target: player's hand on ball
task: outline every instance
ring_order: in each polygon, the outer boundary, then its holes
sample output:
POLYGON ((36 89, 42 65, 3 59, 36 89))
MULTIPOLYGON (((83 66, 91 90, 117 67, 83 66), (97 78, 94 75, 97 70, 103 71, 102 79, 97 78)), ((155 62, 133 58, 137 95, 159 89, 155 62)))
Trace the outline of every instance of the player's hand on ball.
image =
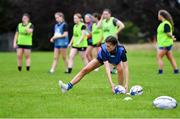
POLYGON ((115 91, 115 85, 113 84, 111 84, 112 92, 114 95, 115 91))
POLYGON ((128 83, 125 84, 126 94, 128 91, 128 83))
POLYGON ((114 95, 115 91, 115 88, 113 86, 112 88, 112 92, 114 95))

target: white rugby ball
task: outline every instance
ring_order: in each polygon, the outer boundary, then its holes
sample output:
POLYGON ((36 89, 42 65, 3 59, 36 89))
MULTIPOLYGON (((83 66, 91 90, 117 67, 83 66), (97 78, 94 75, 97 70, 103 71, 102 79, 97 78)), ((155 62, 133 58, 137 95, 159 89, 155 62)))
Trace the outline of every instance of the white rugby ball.
POLYGON ((114 90, 115 94, 125 94, 126 92, 125 88, 123 86, 119 85, 117 85, 114 90))
POLYGON ((142 95, 143 93, 143 89, 140 85, 137 85, 133 86, 130 90, 130 95, 134 96, 135 95, 142 95))
POLYGON ((167 96, 159 96, 161 97, 156 97, 158 98, 154 99, 153 104, 156 108, 165 109, 172 109, 177 107, 177 102, 174 98, 167 96))

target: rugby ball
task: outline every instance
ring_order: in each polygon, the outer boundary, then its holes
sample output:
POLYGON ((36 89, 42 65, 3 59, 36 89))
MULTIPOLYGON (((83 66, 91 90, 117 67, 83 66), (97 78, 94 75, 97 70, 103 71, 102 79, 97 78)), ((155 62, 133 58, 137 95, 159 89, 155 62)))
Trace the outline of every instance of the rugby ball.
POLYGON ((115 94, 125 94, 126 91, 124 87, 120 85, 117 85, 114 90, 115 94))
POLYGON ((177 102, 174 98, 167 96, 159 96, 161 97, 157 97, 155 100, 154 98, 153 105, 154 106, 157 108, 164 109, 172 109, 177 107, 177 102))
POLYGON ((136 85, 132 87, 131 87, 130 91, 130 95, 134 96, 135 95, 142 95, 143 93, 143 89, 140 85, 136 85))

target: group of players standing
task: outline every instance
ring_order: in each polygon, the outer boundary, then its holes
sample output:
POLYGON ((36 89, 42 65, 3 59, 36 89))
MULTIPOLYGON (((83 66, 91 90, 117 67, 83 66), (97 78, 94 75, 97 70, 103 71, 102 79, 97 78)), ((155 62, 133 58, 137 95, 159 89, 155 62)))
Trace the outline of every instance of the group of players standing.
MULTIPOLYGON (((65 84, 61 81, 58 81, 63 93, 70 89, 84 77, 88 73, 94 70, 98 70, 98 67, 104 64, 109 81, 109 82, 114 92, 114 85, 111 78, 111 73, 117 72, 118 76, 118 81, 120 85, 123 85, 123 78, 126 78, 125 87, 128 91, 128 84, 129 76, 127 59, 126 52, 125 48, 119 44, 118 39, 118 35, 121 30, 125 27, 123 23, 119 20, 111 16, 111 11, 108 9, 104 9, 102 15, 97 13, 89 14, 85 14, 84 19, 80 13, 75 13, 73 17, 74 18, 73 35, 69 43, 68 25, 65 21, 64 13, 60 12, 56 12, 55 17, 56 23, 54 27, 54 35, 51 37, 50 42, 54 43, 54 59, 51 68, 49 72, 54 73, 61 53, 66 69, 65 73, 70 74, 73 68, 74 60, 76 54, 79 53, 84 63, 85 67, 67 84, 65 84), (67 48, 70 47, 70 51, 69 58, 67 58, 67 48), (95 59, 93 54, 97 54, 95 59), (108 65, 112 63, 112 66, 108 65)), ((159 65, 158 73, 161 74, 163 73, 163 63, 162 59, 165 54, 172 65, 175 74, 179 73, 176 63, 171 51, 173 43, 175 39, 174 34, 173 36, 174 24, 171 15, 165 10, 160 10, 158 13, 158 18, 161 22, 157 30, 157 46, 158 44, 157 53, 157 57, 159 65)), ((22 69, 22 58, 24 53, 26 59, 26 68, 28 72, 30 69, 30 57, 32 42, 32 36, 34 27, 30 21, 30 17, 28 14, 24 14, 22 18, 22 23, 19 23, 16 32, 13 45, 17 52, 18 66, 18 70, 21 71, 22 69)))

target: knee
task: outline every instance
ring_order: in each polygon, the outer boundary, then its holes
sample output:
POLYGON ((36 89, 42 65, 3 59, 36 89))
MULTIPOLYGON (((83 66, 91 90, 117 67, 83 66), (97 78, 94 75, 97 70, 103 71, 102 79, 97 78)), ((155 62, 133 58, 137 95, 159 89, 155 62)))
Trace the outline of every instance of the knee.
POLYGON ((86 53, 85 51, 85 57, 89 57, 90 55, 91 54, 87 51, 86 53))
POLYGON ((26 55, 25 57, 26 59, 30 59, 30 55, 26 55))
POLYGON ((55 55, 54 60, 56 60, 57 62, 58 58, 57 55, 56 57, 55 55))
POLYGON ((75 57, 70 55, 69 57, 69 61, 70 59, 72 61, 74 58, 75 57))
POLYGON ((62 58, 65 62, 66 59, 66 56, 62 56, 62 58))
POLYGON ((20 59, 22 58, 22 55, 18 54, 17 53, 17 58, 20 59))

